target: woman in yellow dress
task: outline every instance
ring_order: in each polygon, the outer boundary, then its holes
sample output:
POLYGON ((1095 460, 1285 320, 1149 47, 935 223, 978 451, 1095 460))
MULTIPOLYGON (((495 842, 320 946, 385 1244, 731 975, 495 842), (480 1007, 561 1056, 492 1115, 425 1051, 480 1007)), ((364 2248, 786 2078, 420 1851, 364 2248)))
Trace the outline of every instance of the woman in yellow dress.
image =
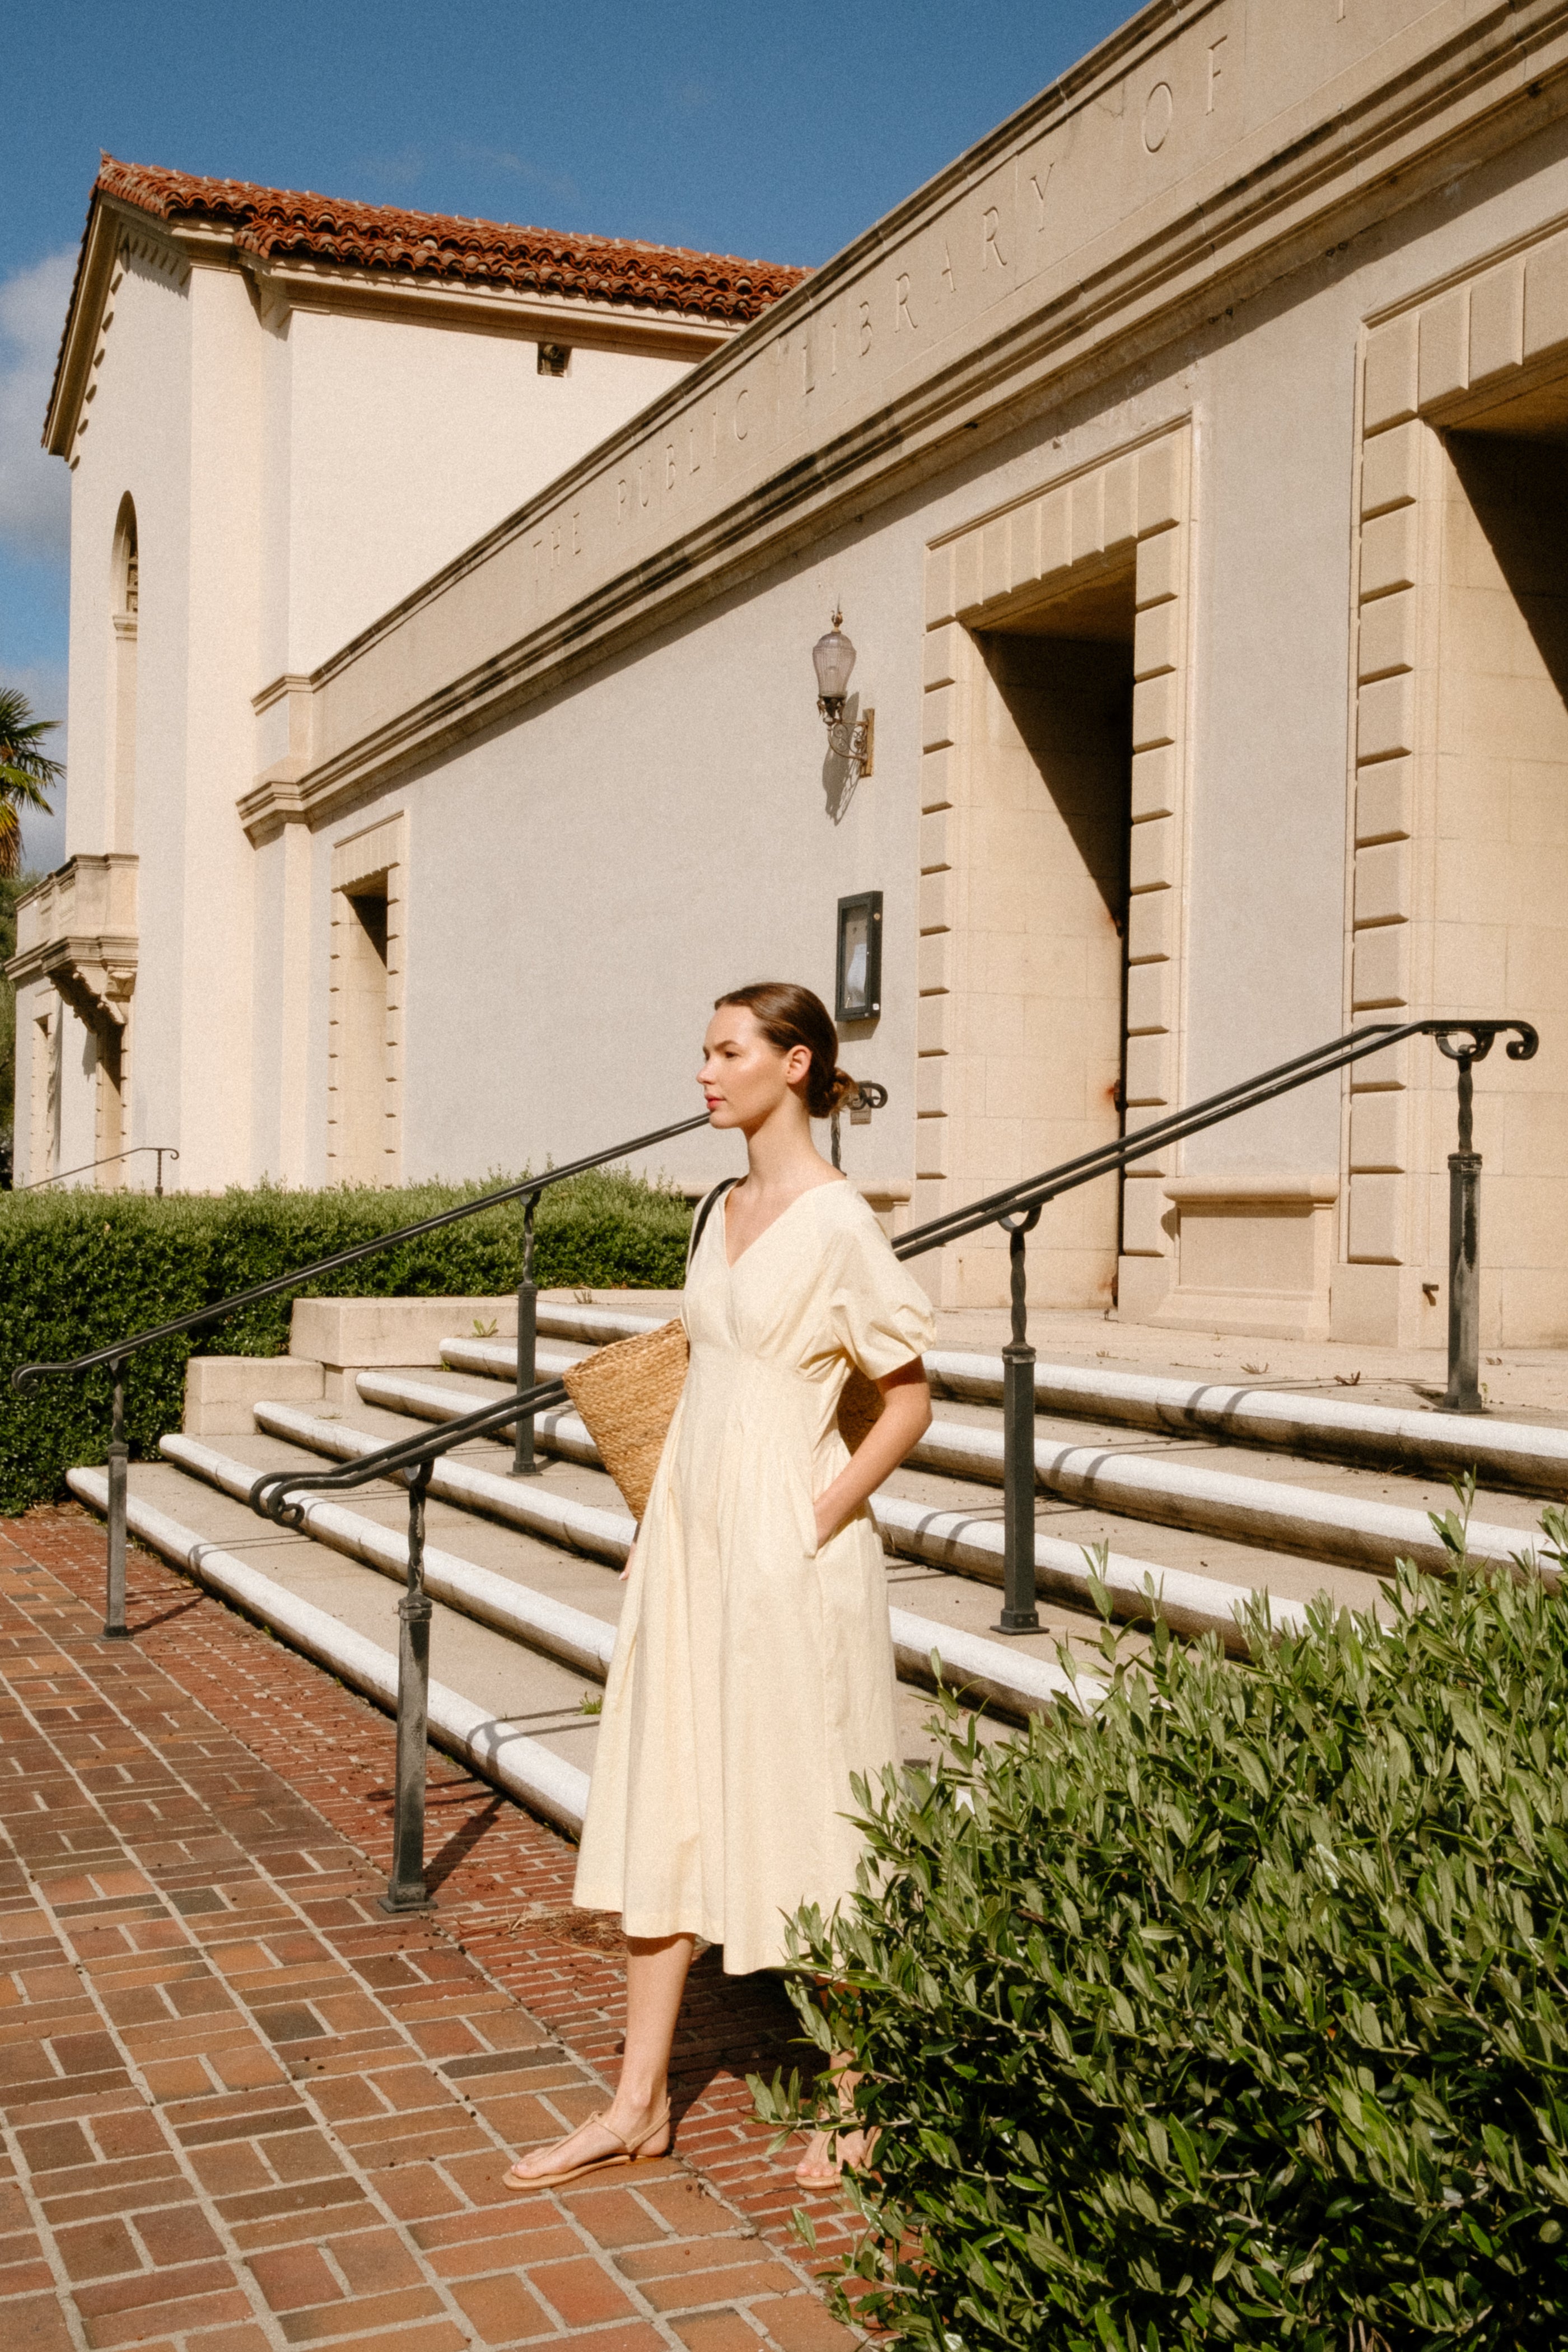
MULTIPOLYGON (((749 1172, 713 1204, 689 1268, 681 1314, 690 1348, 688 1374, 626 1572, 628 1590, 608 1678, 574 1897, 581 1907, 620 1912, 628 1946, 626 2034, 621 2076, 611 2107, 562 2141, 519 2159, 506 2183, 530 2190, 666 2152, 671 2140, 667 2067, 695 1937, 721 1946, 726 1973, 783 1965, 786 1918, 806 1902, 828 1913, 853 1889, 860 1851, 851 1780, 898 1763, 895 1676, 881 1546, 867 1501, 925 1433, 931 1407, 921 1358, 935 1329, 928 1298, 898 1261, 866 1202, 815 1150, 809 1120, 829 1115, 855 1085, 837 1066, 837 1031, 818 998, 793 983, 758 983, 717 1001, 700 1076, 712 1125, 745 1136, 749 1172), (852 1365, 879 1385, 881 1414, 850 1457, 837 1429, 837 1403, 852 1365)), ((861 2153, 858 2136, 816 2137, 797 2174, 804 2185, 827 2185, 861 2153)))

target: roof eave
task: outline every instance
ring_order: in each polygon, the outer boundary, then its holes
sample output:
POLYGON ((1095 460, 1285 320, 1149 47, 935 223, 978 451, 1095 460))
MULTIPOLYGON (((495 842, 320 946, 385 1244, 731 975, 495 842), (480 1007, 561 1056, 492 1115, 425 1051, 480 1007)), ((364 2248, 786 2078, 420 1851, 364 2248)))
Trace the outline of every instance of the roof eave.
POLYGON ((42 445, 47 452, 69 460, 78 433, 97 340, 121 236, 131 227, 143 234, 170 236, 168 225, 149 213, 94 188, 44 423, 42 445))
POLYGON ((402 317, 428 323, 570 342, 574 347, 646 351, 694 361, 730 342, 745 322, 706 314, 584 294, 545 294, 488 279, 455 280, 424 273, 405 273, 295 257, 261 256, 238 248, 236 258, 255 278, 291 309, 402 317))
POLYGON ((92 348, 112 268, 116 238, 105 220, 103 202, 95 191, 89 205, 44 422, 42 445, 48 453, 68 458, 90 367, 92 348))

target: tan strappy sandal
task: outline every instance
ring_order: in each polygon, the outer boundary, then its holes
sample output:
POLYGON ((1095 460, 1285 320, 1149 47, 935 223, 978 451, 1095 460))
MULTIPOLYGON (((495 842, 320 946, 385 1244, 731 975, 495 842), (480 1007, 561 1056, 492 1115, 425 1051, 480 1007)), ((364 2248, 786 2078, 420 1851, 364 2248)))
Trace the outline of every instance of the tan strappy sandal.
POLYGON ((602 2170, 630 2165, 636 2162, 657 2160, 668 2151, 663 2149, 645 2157, 647 2143, 666 2129, 671 2118, 668 2102, 659 2117, 637 2141, 629 2141, 608 2126, 604 2115, 587 2120, 601 2128, 616 2143, 616 2148, 584 2161, 546 2173, 520 2174, 515 2166, 503 2176, 502 2186, 514 2193, 526 2193, 560 2187, 602 2170))
POLYGON ((842 2186, 845 2172, 860 2173, 869 2169, 879 2131, 877 2126, 866 2133, 863 2126, 852 2123, 847 2127, 842 2126, 822 2134, 829 2150, 823 2171, 808 2170, 810 2147, 795 2168, 794 2176, 798 2185, 809 2190, 828 2192, 842 2186), (838 2157, 836 2152, 838 2140, 853 2137, 863 2132, 865 2142, 858 2163, 838 2157))

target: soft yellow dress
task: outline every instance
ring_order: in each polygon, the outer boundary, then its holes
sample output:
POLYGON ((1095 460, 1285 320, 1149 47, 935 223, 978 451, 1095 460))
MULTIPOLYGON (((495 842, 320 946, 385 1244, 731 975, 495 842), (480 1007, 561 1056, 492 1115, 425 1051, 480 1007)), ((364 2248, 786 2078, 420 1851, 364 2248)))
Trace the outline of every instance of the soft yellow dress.
POLYGON ((835 1416, 850 1363, 879 1381, 920 1354, 934 1336, 931 1307, 856 1191, 840 1181, 805 1192, 729 1266, 722 1201, 710 1217, 688 1276, 682 1311, 690 1364, 645 1514, 606 1688, 574 1898, 580 1906, 620 1911, 626 1934, 649 1938, 689 1931, 722 1947, 725 1972, 742 1973, 784 1963, 786 1917, 808 1900, 828 1912, 853 1888, 862 1843, 851 1822, 853 1774, 877 1777, 898 1759, 893 1661, 882 1546, 865 1508, 817 1549, 812 1504, 847 1460, 835 1416))

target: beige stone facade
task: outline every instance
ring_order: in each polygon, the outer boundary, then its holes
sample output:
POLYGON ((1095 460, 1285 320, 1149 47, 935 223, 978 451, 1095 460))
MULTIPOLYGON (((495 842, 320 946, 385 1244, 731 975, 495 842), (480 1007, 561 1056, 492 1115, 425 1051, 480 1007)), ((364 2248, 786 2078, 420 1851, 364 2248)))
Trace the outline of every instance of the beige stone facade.
MULTIPOLYGON (((1186 671, 1189 427, 1183 424, 934 542, 927 554, 922 735, 916 1158, 919 1217, 997 1188, 1020 1172, 1070 1160, 1177 1103, 1179 1085, 1186 671)), ((1064 1199, 1034 1252, 1034 1281, 1058 1303, 1108 1305, 1169 1253, 1159 1160, 1131 1171, 1124 1194, 1104 1182, 1064 1199)), ((994 1304, 1001 1279, 998 1240, 957 1246, 945 1270, 947 1304, 994 1304)), ((1152 1296, 1146 1281, 1131 1313, 1159 1303, 1161 1266, 1152 1296)))
MULTIPOLYGON (((332 570, 365 469, 346 418, 380 415, 356 340, 374 328, 413 381, 434 352, 465 418, 500 414, 503 336, 376 316, 293 318, 289 362, 312 387, 279 405, 280 357, 222 256, 130 221, 95 404, 68 386, 59 433, 77 453, 71 819, 77 860, 137 860, 138 954, 128 1133, 182 1145, 186 1180, 389 1181, 559 1160, 683 1115, 705 1008, 723 986, 776 971, 831 991, 837 900, 882 892, 882 1011, 844 1030, 846 1062, 889 1088, 889 1108, 844 1133, 846 1167, 900 1222, 1055 1162, 1364 1022, 1484 1012, 1538 1023, 1539 1058, 1479 1069, 1484 1338, 1524 1342, 1568 1335, 1568 1025, 1559 948, 1568 859, 1568 6, 1422 0, 1206 0, 1179 14, 1154 6, 751 324, 683 354, 526 484, 489 424, 449 428, 468 536, 455 544, 434 486, 353 579, 332 570), (851 790, 815 713, 809 649, 837 604, 859 650, 854 713, 875 710, 876 767, 851 790), (195 487, 183 538, 148 529, 173 401, 195 487), (204 459, 218 384, 252 385, 248 473, 204 459), (136 611, 126 610, 125 500, 139 535, 136 611), (121 316, 140 367, 113 377, 121 316)), ((1149 1323, 1403 1345, 1442 1336, 1454 1072, 1421 1040, 1056 1203, 1030 1249, 1035 1295, 1149 1323)), ((26 971, 22 1085, 34 1157, 87 1134, 94 1083, 39 933, 26 971)), ((1005 1254, 983 1239, 949 1250, 930 1276, 952 1306, 999 1299, 1005 1254)), ((729 1162, 700 1135, 654 1158, 689 1186, 729 1162)))

